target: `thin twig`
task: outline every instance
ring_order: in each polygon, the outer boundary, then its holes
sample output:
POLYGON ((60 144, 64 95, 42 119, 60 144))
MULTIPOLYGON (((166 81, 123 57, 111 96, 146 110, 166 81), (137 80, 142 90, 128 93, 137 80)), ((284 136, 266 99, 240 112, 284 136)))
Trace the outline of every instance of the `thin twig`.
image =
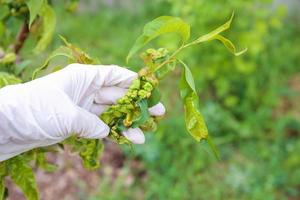
POLYGON ((21 49, 23 46, 29 34, 28 22, 24 22, 20 29, 20 30, 16 38, 16 41, 13 47, 15 53, 18 54, 21 49))

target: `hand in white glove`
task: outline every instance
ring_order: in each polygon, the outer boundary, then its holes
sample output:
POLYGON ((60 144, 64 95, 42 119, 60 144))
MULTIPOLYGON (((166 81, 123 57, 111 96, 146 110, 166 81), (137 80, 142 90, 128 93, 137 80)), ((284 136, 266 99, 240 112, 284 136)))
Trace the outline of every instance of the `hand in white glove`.
MULTIPOLYGON (((57 143, 62 141, 74 133, 80 137, 91 138, 105 138, 109 133, 109 127, 97 117, 109 106, 117 102, 115 101, 123 96, 133 80, 137 78, 136 73, 121 67, 113 66, 71 64, 65 68, 42 78, 23 84, 8 86, 0 90, 0 161, 4 160, 36 147, 46 146, 57 143)), ((142 144, 146 140, 140 128, 129 129, 122 134, 134 143, 142 144)), ((160 103, 149 109, 150 114, 156 116, 165 114, 165 107, 160 103)))

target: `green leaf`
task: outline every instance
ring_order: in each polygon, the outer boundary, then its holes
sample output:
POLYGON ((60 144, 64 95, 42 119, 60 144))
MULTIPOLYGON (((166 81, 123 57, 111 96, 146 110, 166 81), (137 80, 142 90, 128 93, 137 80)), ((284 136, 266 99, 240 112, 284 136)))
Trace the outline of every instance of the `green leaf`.
POLYGON ((33 22, 40 12, 41 12, 42 6, 44 2, 44 0, 30 0, 26 1, 26 4, 29 10, 30 16, 29 24, 29 28, 30 28, 33 22))
POLYGON ((62 56, 66 57, 75 62, 74 57, 73 59, 73 54, 72 49, 69 48, 65 46, 60 46, 60 47, 53 51, 48 57, 42 66, 34 70, 32 77, 32 79, 35 79, 38 73, 39 72, 45 69, 47 69, 46 68, 51 60, 56 57, 58 56, 62 56))
POLYGON ((43 20, 43 25, 42 23, 43 29, 41 37, 33 51, 37 54, 38 53, 44 50, 48 46, 52 39, 53 34, 54 34, 56 22, 56 18, 54 10, 46 3, 43 3, 43 5, 40 14, 43 20))
POLYGON ((214 39, 215 36, 224 31, 228 29, 229 29, 233 19, 234 15, 234 13, 232 13, 231 18, 224 24, 207 34, 204 35, 195 40, 193 43, 197 44, 198 43, 204 42, 214 39))
POLYGON ((232 42, 228 39, 221 35, 219 34, 222 32, 230 28, 234 15, 234 13, 232 13, 232 15, 230 19, 224 24, 211 32, 200 37, 191 43, 186 46, 188 46, 197 44, 213 40, 218 40, 222 42, 223 44, 230 52, 236 56, 238 56, 246 52, 247 50, 247 48, 244 49, 244 50, 237 52, 236 48, 232 42))
POLYGON ((138 104, 140 108, 141 113, 140 114, 139 118, 134 121, 133 122, 131 126, 131 128, 136 128, 145 123, 150 117, 150 115, 148 109, 148 103, 146 99, 142 99, 142 100, 138 102, 138 104))
POLYGON ((236 48, 232 42, 228 39, 224 37, 221 35, 217 35, 213 38, 216 39, 222 42, 225 47, 233 54, 236 56, 237 56, 241 55, 247 51, 247 48, 244 49, 238 52, 237 52, 236 48))
POLYGON ((127 57, 127 63, 131 57, 144 46, 149 42, 159 36, 166 33, 176 33, 180 35, 183 43, 187 41, 189 39, 190 35, 190 25, 186 23, 181 19, 177 17, 169 16, 161 16, 146 24, 144 27, 142 35, 138 38, 133 46, 129 52, 128 56, 127 57))
POLYGON ((19 155, 8 160, 9 164, 9 169, 8 167, 9 174, 11 178, 22 190, 27 200, 38 200, 39 198, 37 187, 33 171, 31 167, 24 161, 26 160, 22 158, 22 155, 19 155))

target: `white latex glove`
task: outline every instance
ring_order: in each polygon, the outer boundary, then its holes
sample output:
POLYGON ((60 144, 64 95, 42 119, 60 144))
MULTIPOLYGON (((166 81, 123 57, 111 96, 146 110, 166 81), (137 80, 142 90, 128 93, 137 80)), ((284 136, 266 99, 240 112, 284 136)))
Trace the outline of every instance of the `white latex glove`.
MULTIPOLYGON (((62 141, 74 133, 81 137, 88 138, 105 138, 109 133, 109 127, 97 117, 110 105, 116 103, 116 100, 123 96, 133 80, 137 78, 137 73, 124 68, 112 65, 109 66, 95 65, 72 64, 59 71, 27 83, 9 86, 0 89, 0 161, 7 159, 36 147, 46 146, 54 144, 62 141)), ((143 132, 138 128, 128 130, 122 134, 134 143, 142 144, 145 140, 143 132)), ((165 114, 165 107, 160 103, 149 109, 151 115, 159 116, 165 114)))

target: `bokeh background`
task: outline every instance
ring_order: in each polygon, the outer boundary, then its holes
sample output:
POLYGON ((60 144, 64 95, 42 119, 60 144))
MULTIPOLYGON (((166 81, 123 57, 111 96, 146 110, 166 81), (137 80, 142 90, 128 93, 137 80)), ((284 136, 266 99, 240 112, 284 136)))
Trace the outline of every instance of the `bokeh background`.
MULTIPOLYGON (((87 199, 91 200, 155 199, 189 200, 214 199, 247 200, 260 199, 269 200, 278 199, 295 200, 300 199, 300 39, 300 2, 296 0, 277 1, 267 0, 150 0, 80 0, 76 12, 66 12, 64 1, 52 0, 57 16, 56 35, 48 51, 39 57, 34 57, 30 51, 32 44, 28 41, 22 51, 23 56, 32 60, 34 66, 40 65, 50 51, 61 44, 57 34, 61 34, 90 54, 99 58, 103 64, 126 65, 137 71, 141 63, 137 56, 128 65, 124 60, 131 46, 142 30, 144 24, 161 15, 179 16, 192 25, 192 38, 204 34, 225 22, 234 10, 236 15, 232 27, 226 34, 241 49, 248 46, 248 52, 241 57, 234 57, 217 41, 208 43, 189 49, 180 55, 191 68, 194 75, 201 105, 201 109, 211 134, 221 154, 221 161, 216 160, 205 144, 195 142, 186 132, 178 90, 176 88, 180 74, 176 70, 170 77, 163 81, 160 87, 163 92, 163 101, 167 108, 167 115, 161 123, 157 132, 146 134, 146 143, 142 145, 135 145, 133 149, 116 145, 106 141, 106 148, 102 160, 102 168, 91 173, 83 169, 77 156, 66 152, 48 158, 54 163, 58 164, 59 169, 56 173, 36 172, 42 199, 87 199)), ((165 36, 156 40, 148 46, 173 48, 177 43, 177 38, 173 36, 165 36)), ((22 199, 20 192, 12 186, 10 199, 22 199)))

